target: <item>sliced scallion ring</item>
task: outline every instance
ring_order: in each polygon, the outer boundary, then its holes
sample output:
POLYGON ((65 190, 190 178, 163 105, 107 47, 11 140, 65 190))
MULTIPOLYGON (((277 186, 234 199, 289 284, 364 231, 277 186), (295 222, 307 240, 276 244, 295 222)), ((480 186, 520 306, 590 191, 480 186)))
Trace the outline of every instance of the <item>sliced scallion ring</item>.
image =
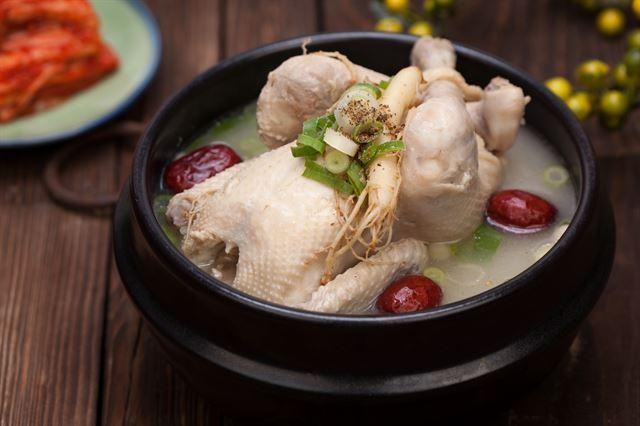
POLYGON ((360 195, 364 189, 366 185, 364 178, 364 170, 361 164, 356 160, 352 161, 347 170, 347 177, 352 186, 355 191, 356 195, 360 195))
POLYGON ((384 90, 386 90, 388 87, 390 83, 391 79, 387 80, 383 80, 378 83, 378 86, 384 90))
POLYGON ((355 126, 351 134, 351 138, 356 142, 361 143, 367 143, 372 141, 382 134, 384 127, 382 122, 376 120, 368 121, 355 126))
POLYGON ((353 193, 353 188, 349 183, 330 173, 327 169, 311 160, 307 160, 305 163, 305 169, 302 175, 332 188, 340 192, 347 194, 353 193))
POLYGON ((333 148, 351 157, 352 157, 358 152, 359 145, 354 142, 350 139, 341 133, 330 128, 327 128, 325 134, 324 141, 333 148))
POLYGON ((545 183, 554 188, 558 188, 565 184, 569 179, 569 174, 567 170, 563 166, 557 165, 553 165, 546 168, 543 173, 543 178, 545 183))
POLYGON ((354 91, 366 91, 372 94, 376 99, 380 98, 381 94, 382 94, 380 88, 370 83, 366 82, 361 82, 355 84, 348 89, 349 92, 354 91))
POLYGON ((349 167, 351 161, 350 157, 345 154, 337 150, 326 153, 324 157, 325 161, 325 165, 328 171, 334 174, 341 174, 345 172, 349 167))
POLYGON ((393 140, 377 145, 373 143, 369 143, 361 153, 359 158, 364 164, 368 164, 376 158, 382 155, 389 153, 396 152, 404 150, 405 146, 402 140, 393 140))
POLYGON ((445 278, 445 273, 440 268, 434 267, 428 267, 423 271, 423 275, 438 284, 442 284, 445 278))

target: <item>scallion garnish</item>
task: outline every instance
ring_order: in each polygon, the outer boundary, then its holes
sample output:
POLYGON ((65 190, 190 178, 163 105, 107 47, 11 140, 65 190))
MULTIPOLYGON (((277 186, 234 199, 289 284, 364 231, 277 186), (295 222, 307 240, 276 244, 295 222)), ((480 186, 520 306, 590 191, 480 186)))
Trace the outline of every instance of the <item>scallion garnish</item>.
POLYGON ((324 151, 326 143, 323 141, 315 138, 304 134, 300 134, 297 141, 298 145, 302 146, 306 146, 312 148, 318 153, 322 154, 324 151))
POLYGON ((351 137, 353 140, 359 143, 367 143, 372 141, 378 137, 382 133, 384 128, 383 123, 374 120, 359 124, 355 126, 352 132, 351 137))
POLYGON ((361 194, 366 184, 364 180, 364 170, 361 164, 356 160, 352 161, 347 170, 347 177, 357 195, 361 194))
POLYGON ((298 146, 291 147, 291 151, 293 156, 296 157, 310 157, 315 158, 318 154, 318 152, 313 148, 309 146, 302 146, 298 145, 298 146))
POLYGON ((328 186, 340 192, 347 194, 353 193, 353 187, 347 182, 334 175, 330 172, 326 168, 311 160, 307 160, 305 163, 305 169, 302 175, 308 178, 328 186))
POLYGON ((333 113, 307 120, 303 124, 303 134, 319 140, 321 140, 324 138, 324 134, 327 128, 332 128, 335 124, 335 117, 333 113))
POLYGON ((378 83, 378 86, 384 90, 386 90, 388 87, 390 83, 391 79, 387 80, 383 80, 378 83))
POLYGON ((369 143, 361 153, 359 158, 364 164, 368 164, 376 158, 381 155, 388 153, 402 151, 405 147, 403 141, 399 140, 393 140, 377 145, 374 143, 369 143))
POLYGON ((454 255, 459 258, 466 261, 487 261, 491 259, 497 250, 501 243, 502 237, 500 233, 486 224, 481 224, 474 232, 471 238, 455 244, 451 245, 451 249, 454 255))
POLYGON ((552 187, 557 188, 565 184, 569 179, 569 174, 567 170, 563 167, 559 165, 554 165, 546 168, 543 173, 543 178, 545 183, 552 187))
POLYGON ((345 172, 348 168, 351 162, 351 158, 345 154, 337 150, 326 153, 324 157, 325 161, 325 165, 328 171, 334 174, 341 174, 345 172))
POLYGON ((368 92, 372 94, 376 99, 380 98, 381 94, 381 89, 376 86, 367 82, 361 82, 355 84, 348 89, 348 91, 363 90, 368 92))

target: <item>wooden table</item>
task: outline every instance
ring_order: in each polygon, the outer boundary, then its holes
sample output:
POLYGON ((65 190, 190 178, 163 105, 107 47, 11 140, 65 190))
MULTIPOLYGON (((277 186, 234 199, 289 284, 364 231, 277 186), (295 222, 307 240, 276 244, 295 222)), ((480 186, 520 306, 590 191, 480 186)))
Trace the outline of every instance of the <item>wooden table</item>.
MULTIPOLYGON (((123 290, 112 258, 110 216, 78 214, 52 204, 42 184, 42 168, 56 147, 0 153, 0 425, 33 425, 134 424, 138 425, 239 424, 236 420, 226 419, 187 386, 166 361, 123 290)), ((497 425, 640 425, 640 309, 635 308, 640 299, 640 176, 640 112, 636 111, 623 131, 608 133, 592 121, 586 126, 598 153, 603 178, 608 184, 617 217, 618 245, 614 269, 606 292, 586 322, 566 359, 544 383, 488 422, 497 425)), ((147 94, 129 114, 129 118, 148 120, 164 99, 220 59, 277 39, 322 31, 370 29, 374 23, 367 0, 348 1, 328 0, 148 0, 164 34, 164 58, 158 75, 147 94)), ((447 22, 444 35, 503 57, 540 79, 557 74, 569 75, 578 62, 596 56, 614 64, 624 51, 623 43, 606 41, 595 32, 591 19, 576 12, 565 0, 466 0, 454 19, 447 22)), ((92 149, 71 165, 64 177, 67 184, 81 191, 117 191, 128 173, 130 151, 121 146, 92 149)))

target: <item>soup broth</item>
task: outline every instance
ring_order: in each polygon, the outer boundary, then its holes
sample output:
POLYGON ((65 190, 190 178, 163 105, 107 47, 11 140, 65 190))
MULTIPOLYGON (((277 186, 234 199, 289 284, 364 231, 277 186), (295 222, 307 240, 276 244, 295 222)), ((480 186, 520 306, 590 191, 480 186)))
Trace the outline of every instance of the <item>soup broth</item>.
MULTIPOLYGON (((506 154, 505 176, 501 189, 519 189, 541 196, 554 205, 557 210, 555 222, 545 230, 528 234, 516 234, 493 230, 487 224, 483 225, 483 232, 489 233, 493 246, 490 254, 479 254, 473 250, 474 238, 450 244, 441 243, 429 245, 430 260, 424 274, 439 284, 443 292, 443 304, 455 302, 476 295, 503 283, 519 274, 532 265, 551 249, 566 229, 576 209, 576 191, 563 164, 563 160, 553 147, 533 130, 523 126, 520 130, 516 143, 506 154)), ((245 161, 268 150, 258 139, 256 119, 256 104, 252 103, 231 113, 227 117, 217 121, 185 147, 176 157, 206 145, 216 143, 229 144, 245 161)), ((160 191, 154 201, 154 210, 159 223, 172 243, 179 247, 181 243, 181 237, 177 230, 167 222, 165 215, 167 204, 171 196, 160 182, 160 191)), ((211 265, 198 265, 203 268, 211 265)))

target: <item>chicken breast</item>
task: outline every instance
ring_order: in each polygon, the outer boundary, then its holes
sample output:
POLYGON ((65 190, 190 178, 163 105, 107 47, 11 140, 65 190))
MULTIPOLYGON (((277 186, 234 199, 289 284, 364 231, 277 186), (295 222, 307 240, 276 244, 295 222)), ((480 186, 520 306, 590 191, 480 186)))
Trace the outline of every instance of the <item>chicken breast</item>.
POLYGON ((302 176, 305 161, 291 157, 290 145, 286 145, 251 160, 232 167, 226 171, 172 198, 167 209, 168 218, 179 228, 184 237, 183 250, 187 256, 215 274, 211 268, 218 254, 223 250, 230 252, 237 247, 238 259, 233 286, 242 291, 273 302, 291 306, 308 300, 319 285, 328 246, 339 228, 339 213, 334 190, 326 186, 302 176))
POLYGON ((233 287, 252 295, 279 304, 324 312, 358 313, 365 309, 390 282, 404 274, 418 272, 424 267, 427 257, 425 245, 415 240, 407 240, 395 243, 368 259, 349 269, 356 261, 351 252, 345 253, 337 262, 336 271, 344 273, 322 287, 321 280, 329 245, 340 227, 340 202, 344 202, 332 189, 302 176, 304 162, 291 156, 289 144, 244 163, 240 163, 172 198, 167 209, 167 218, 179 228, 184 237, 182 250, 190 259, 215 276, 221 277, 225 272, 216 269, 218 258, 233 252, 238 259, 231 282, 233 287))

